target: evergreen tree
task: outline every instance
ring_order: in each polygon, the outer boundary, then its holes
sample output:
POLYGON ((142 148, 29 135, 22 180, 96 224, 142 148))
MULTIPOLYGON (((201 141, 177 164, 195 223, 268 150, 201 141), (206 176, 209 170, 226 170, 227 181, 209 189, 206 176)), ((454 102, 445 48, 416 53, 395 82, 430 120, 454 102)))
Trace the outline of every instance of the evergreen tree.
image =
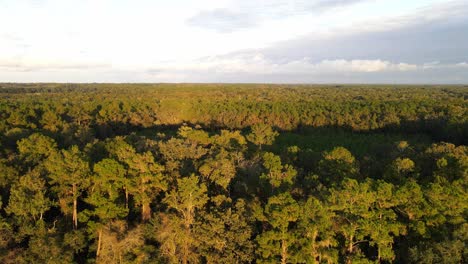
POLYGON ((130 183, 128 187, 128 191, 132 196, 135 201, 135 205, 141 207, 141 217, 142 221, 148 221, 151 217, 151 204, 159 193, 167 189, 167 181, 163 173, 164 167, 156 162, 155 161, 153 156, 149 151, 142 154, 134 154, 130 160, 126 160, 128 167, 130 178, 130 183))
POLYGON ((253 260, 254 246, 251 240, 252 234, 252 220, 248 213, 245 203, 242 199, 233 204, 227 201, 214 205, 211 210, 200 213, 200 217, 195 224, 194 231, 196 234, 196 238, 199 242, 198 251, 206 263, 247 263, 253 260))
POLYGON ((301 213, 300 207, 297 202, 293 199, 289 193, 283 193, 270 197, 264 208, 260 208, 256 210, 256 219, 261 222, 265 228, 256 238, 258 244, 257 253, 259 257, 258 262, 261 263, 280 263, 284 264, 289 263, 293 263, 297 261, 298 253, 297 245, 298 239, 298 234, 294 226, 298 220, 301 213))
POLYGON ((157 239, 161 245, 161 253, 166 256, 170 263, 199 263, 199 257, 196 250, 197 241, 192 229, 197 217, 197 212, 203 208, 208 201, 207 188, 203 183, 199 184, 199 178, 193 175, 178 179, 176 188, 169 192, 163 201, 168 206, 169 212, 160 216, 160 223, 157 224, 157 239))
POLYGON ((343 147, 337 147, 332 150, 323 153, 323 157, 320 161, 318 165, 318 173, 320 177, 320 181, 329 186, 335 185, 341 182, 345 178, 357 178, 359 170, 357 162, 355 158, 350 151, 343 147))
POLYGON ((298 225, 300 232, 300 236, 297 237, 301 244, 300 257, 301 262, 310 263, 334 263, 338 262, 338 253, 336 249, 337 243, 334 230, 334 214, 330 207, 311 195, 304 204, 300 204, 302 208, 298 225))
POLYGON ((37 165, 57 150, 57 146, 56 142, 52 139, 48 137, 38 133, 31 134, 32 135, 17 142, 18 148, 20 155, 24 160, 24 162, 33 166, 37 165))
POLYGON ((344 178, 340 188, 331 188, 328 201, 335 214, 334 221, 337 225, 337 233, 341 235, 344 242, 344 260, 348 263, 365 260, 365 257, 360 249, 360 244, 368 244, 369 240, 365 237, 370 233, 364 227, 368 226, 372 215, 371 207, 376 201, 376 195, 371 189, 369 182, 360 183, 353 179, 344 178))
POLYGON ((269 125, 261 123, 260 123, 253 125, 251 128, 251 133, 246 136, 247 140, 259 147, 260 151, 261 150, 263 145, 271 145, 279 134, 279 133, 273 130, 269 125))
POLYGON ((87 157, 79 150, 77 146, 72 146, 70 149, 53 152, 45 162, 45 166, 49 173, 49 182, 51 185, 59 200, 59 204, 62 211, 65 215, 69 215, 71 210, 73 226, 76 230, 78 226, 78 200, 88 185, 90 172, 87 157))
POLYGON ((37 171, 32 171, 20 177, 18 181, 14 183, 10 191, 10 195, 8 205, 4 210, 9 214, 13 214, 19 223, 30 224, 34 224, 38 221, 42 221, 45 212, 49 210, 52 205, 52 201, 47 197, 46 193, 45 182, 37 171))
POLYGON ((100 261, 100 259, 103 237, 103 233, 110 230, 111 226, 114 221, 122 219, 126 217, 128 213, 128 210, 121 199, 122 183, 125 172, 123 166, 114 160, 110 159, 105 159, 93 165, 94 174, 91 176, 88 197, 84 200, 92 206, 92 210, 87 210, 83 212, 83 214, 92 233, 96 234, 97 238, 97 247, 96 252, 97 260, 100 261))

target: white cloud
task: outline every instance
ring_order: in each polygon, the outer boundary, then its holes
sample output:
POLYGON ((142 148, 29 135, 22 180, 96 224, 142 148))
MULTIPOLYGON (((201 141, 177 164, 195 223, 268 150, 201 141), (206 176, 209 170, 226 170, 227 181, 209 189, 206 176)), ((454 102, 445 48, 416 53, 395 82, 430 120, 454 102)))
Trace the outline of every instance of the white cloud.
POLYGON ((368 0, 276 0, 260 1, 243 0, 239 1, 234 1, 229 7, 204 10, 187 19, 186 24, 223 33, 229 33, 241 29, 249 28, 257 26, 263 22, 270 20, 280 20, 284 21, 286 18, 308 14, 317 14, 349 6, 357 3, 370 1, 368 0))
MULTIPOLYGON (((438 76, 446 72, 456 72, 457 76, 467 68, 468 64, 464 62, 448 64, 434 63, 415 64, 402 62, 394 62, 378 59, 373 60, 365 59, 355 59, 351 60, 341 59, 326 59, 315 63, 309 58, 305 57, 299 60, 293 60, 281 63, 275 62, 267 58, 261 53, 242 53, 232 55, 206 57, 198 60, 157 65, 147 71, 149 78, 154 81, 169 82, 188 82, 192 81, 215 82, 219 80, 229 80, 235 82, 255 82, 262 81, 271 82, 277 80, 285 82, 308 82, 312 81, 335 82, 353 82, 354 78, 364 79, 369 78, 373 80, 392 80, 397 81, 403 76, 406 83, 409 76, 419 76, 418 82, 425 79, 429 82, 435 82, 433 74, 437 73, 438 76)), ((451 75, 447 74, 449 81, 451 75)))
POLYGON ((244 54, 239 54, 232 56, 227 56, 207 57, 199 60, 188 62, 178 62, 171 65, 161 65, 149 71, 160 75, 163 72, 201 72, 228 73, 269 74, 309 74, 355 72, 369 72, 410 71, 418 69, 418 65, 403 63, 393 63, 388 61, 378 60, 346 60, 342 59, 330 60, 323 60, 317 63, 311 62, 310 58, 305 57, 300 60, 294 60, 283 63, 277 63, 270 60, 260 53, 248 53, 244 54))
POLYGON ((203 11, 192 17, 185 22, 189 25, 208 29, 217 31, 222 33, 224 32, 229 33, 240 29, 254 27, 257 23, 256 18, 250 13, 237 12, 227 9, 221 8, 223 9, 216 9, 207 11, 203 11))
POLYGON ((317 67, 326 69, 330 72, 336 71, 347 72, 372 72, 395 71, 410 71, 415 70, 419 67, 417 65, 405 63, 393 63, 388 61, 378 60, 325 60, 315 66, 317 67))
POLYGON ((112 66, 108 63, 85 60, 72 60, 58 59, 54 60, 43 58, 30 58, 26 59, 19 57, 12 57, 8 58, 0 58, 0 70, 10 72, 17 72, 40 71, 56 71, 79 70, 84 70, 109 68, 112 66))

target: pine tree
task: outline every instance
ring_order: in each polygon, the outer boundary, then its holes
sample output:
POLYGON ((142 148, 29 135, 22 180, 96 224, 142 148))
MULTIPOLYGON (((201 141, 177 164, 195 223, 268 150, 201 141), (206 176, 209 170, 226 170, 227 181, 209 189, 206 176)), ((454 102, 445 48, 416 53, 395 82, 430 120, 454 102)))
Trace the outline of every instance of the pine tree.
POLYGON ((257 236, 256 240, 258 244, 257 253, 259 257, 258 263, 280 263, 284 264, 294 262, 297 257, 297 247, 298 233, 292 226, 298 221, 301 211, 297 202, 293 199, 289 193, 282 193, 275 196, 270 197, 266 205, 262 208, 257 209, 255 214, 258 221, 262 223, 265 228, 262 233, 257 236))
POLYGON ((263 145, 271 145, 279 134, 279 133, 273 130, 271 126, 261 123, 260 123, 253 125, 251 128, 251 133, 246 136, 247 140, 259 147, 260 151, 261 150, 263 145))
POLYGON ((331 188, 328 201, 335 214, 334 222, 336 222, 338 227, 336 231, 342 236, 345 242, 344 245, 344 257, 347 263, 364 259, 364 257, 359 249, 360 244, 366 244, 370 242, 366 237, 368 234, 363 226, 367 226, 372 213, 370 209, 376 200, 375 194, 371 189, 369 182, 360 183, 353 179, 344 178, 340 188, 331 188))
POLYGON ((52 201, 47 196, 45 182, 37 171, 32 171, 20 177, 18 181, 14 183, 10 191, 10 195, 8 205, 4 210, 9 214, 13 214, 19 223, 34 224, 38 221, 42 221, 44 213, 49 210, 52 205, 52 201))
POLYGON ((263 156, 263 165, 266 170, 266 173, 263 173, 259 178, 265 180, 274 188, 281 188, 279 187, 287 188, 293 185, 297 172, 291 165, 282 165, 280 157, 270 152, 266 152, 263 156))
POLYGON ((111 159, 104 159, 93 166, 94 173, 90 179, 90 184, 88 192, 88 196, 85 200, 88 204, 92 206, 92 210, 87 210, 82 213, 86 216, 87 223, 92 233, 95 233, 97 237, 97 247, 96 252, 97 260, 99 261, 101 250, 103 233, 109 230, 113 222, 117 220, 122 219, 127 216, 128 210, 124 204, 121 196, 123 181, 125 170, 119 163, 111 159))
POLYGON ((195 249, 196 243, 196 239, 192 229, 198 211, 202 209, 208 201, 207 188, 203 183, 199 184, 199 178, 194 175, 177 179, 177 187, 169 192, 163 201, 168 207, 169 213, 160 215, 160 223, 157 224, 158 233, 157 238, 161 245, 161 253, 166 256, 171 263, 176 263, 180 262, 184 264, 191 263, 198 263, 199 257, 195 249))
POLYGON ((330 207, 311 195, 304 204, 301 204, 301 209, 300 220, 298 226, 301 233, 297 240, 301 242, 300 260, 306 263, 336 263, 338 260, 338 253, 336 249, 337 243, 334 230, 334 214, 330 207))
POLYGON ((52 153, 56 152, 57 146, 56 142, 52 139, 48 137, 38 133, 31 134, 32 135, 17 142, 18 150, 21 156, 25 162, 33 166, 37 165, 52 154, 52 153))
POLYGON ((357 162, 355 158, 350 151, 343 147, 337 147, 332 150, 324 152, 323 155, 323 159, 319 161, 318 168, 318 173, 320 177, 320 181, 329 186, 335 185, 340 182, 345 178, 357 178, 359 170, 357 162))
POLYGON ((52 153, 49 158, 45 162, 45 166, 49 173, 49 181, 54 191, 58 197, 60 207, 65 215, 69 215, 71 210, 73 225, 75 229, 78 227, 78 200, 82 193, 86 188, 88 184, 90 171, 88 162, 86 156, 79 150, 77 146, 72 146, 70 149, 52 153))
POLYGON ((201 213, 195 224, 193 231, 199 243, 197 250, 207 263, 247 263, 253 260, 254 246, 251 240, 253 231, 251 226, 252 220, 248 213, 244 200, 240 200, 233 204, 228 198, 224 202, 220 203, 215 203, 210 210, 201 213))
POLYGON ((156 162, 155 161, 153 156, 149 151, 142 154, 134 154, 132 158, 125 161, 128 165, 128 170, 130 177, 130 183, 128 187, 129 192, 135 201, 135 205, 141 207, 141 217, 142 221, 148 221, 151 217, 151 204, 157 195, 161 192, 167 190, 167 181, 163 173, 164 167, 156 162))

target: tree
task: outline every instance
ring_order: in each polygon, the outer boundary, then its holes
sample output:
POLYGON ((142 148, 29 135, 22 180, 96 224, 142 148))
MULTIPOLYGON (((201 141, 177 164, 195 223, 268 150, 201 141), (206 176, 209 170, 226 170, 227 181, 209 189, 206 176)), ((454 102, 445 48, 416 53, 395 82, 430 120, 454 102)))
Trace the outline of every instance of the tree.
POLYGON ((30 163, 31 165, 35 166, 50 156, 54 152, 56 152, 57 146, 56 142, 52 139, 39 133, 34 133, 28 137, 20 140, 17 143, 19 153, 26 163, 30 163))
POLYGON ((163 201, 167 205, 169 210, 168 214, 161 215, 161 222, 157 224, 158 228, 157 238, 161 245, 161 253, 166 256, 171 263, 180 262, 184 264, 198 262, 198 255, 195 250, 196 240, 192 231, 192 227, 195 222, 197 211, 202 209, 208 201, 207 188, 203 183, 199 184, 199 178, 192 174, 191 176, 178 179, 176 188, 169 192, 163 201))
POLYGON ((301 205, 302 208, 298 224, 300 232, 298 239, 301 243, 300 260, 306 263, 321 263, 325 262, 330 263, 334 263, 338 262, 338 251, 333 247, 337 246, 337 242, 335 238, 334 225, 334 214, 330 207, 311 195, 304 204, 301 205))
POLYGON ((212 182, 218 185, 225 190, 227 189, 231 181, 236 175, 236 168, 233 161, 229 157, 227 151, 222 151, 214 157, 206 159, 200 167, 199 171, 202 176, 212 182))
POLYGON ((330 191, 330 195, 328 198, 331 208, 335 214, 334 221, 338 224, 337 232, 342 235, 345 242, 345 255, 344 257, 347 263, 351 263, 364 258, 361 251, 359 251, 359 245, 363 243, 367 243, 370 241, 366 237, 368 234, 364 227, 368 225, 372 214, 371 207, 376 201, 376 197, 374 192, 372 192, 369 182, 360 183, 353 179, 344 178, 340 188, 332 188, 330 191))
POLYGON ((242 199, 234 203, 228 202, 224 205, 220 204, 216 204, 206 211, 200 214, 199 220, 195 222, 194 232, 199 243, 197 250, 207 263, 247 263, 252 261, 254 246, 251 240, 253 231, 251 226, 252 221, 245 203, 242 199))
POLYGON ((127 209, 128 207, 130 193, 128 192, 131 188, 132 182, 133 180, 130 174, 129 164, 136 153, 136 150, 121 137, 117 137, 105 143, 105 148, 108 152, 110 157, 118 161, 122 165, 123 165, 126 171, 124 177, 124 181, 122 187, 125 193, 125 203, 127 209))
POLYGON ((275 189, 281 186, 291 186, 294 182, 297 172, 292 166, 288 165, 282 165, 280 157, 270 152, 266 152, 263 156, 263 165, 266 170, 266 173, 264 173, 259 177, 269 182, 275 189))
POLYGON ((413 233, 422 235, 426 233, 426 227, 423 221, 424 216, 426 215, 429 208, 422 189, 420 185, 413 179, 409 179, 403 184, 395 191, 395 199, 399 201, 397 205, 394 209, 397 214, 404 219, 408 226, 406 227, 413 233))
POLYGON ((370 209, 372 213, 370 216, 370 221, 367 222, 368 225, 364 227, 367 231, 371 240, 369 245, 377 247, 377 260, 380 264, 383 261, 392 261, 396 258, 393 249, 394 238, 406 232, 405 227, 401 222, 397 221, 397 215, 394 210, 400 202, 395 194, 395 188, 392 184, 379 180, 377 181, 369 181, 375 194, 375 199, 374 203, 370 209))
POLYGON ((141 207, 141 217, 142 221, 148 221, 151 217, 151 203, 156 196, 162 191, 167 190, 167 182, 163 174, 164 168, 163 166, 155 162, 153 155, 149 151, 141 154, 134 154, 131 158, 126 161, 131 179, 128 188, 130 193, 133 197, 136 205, 141 207))
POLYGON ((140 225, 130 229, 125 221, 120 220, 118 221, 113 221, 109 223, 109 227, 103 230, 101 237, 102 243, 99 256, 96 260, 96 263, 142 263, 148 260, 148 256, 143 250, 145 242, 143 234, 144 234, 144 228, 140 225))
POLYGON ((73 252, 67 244, 64 244, 62 238, 63 234, 53 226, 48 226, 45 221, 39 220, 36 224, 33 231, 27 240, 27 246, 19 255, 12 259, 14 263, 48 263, 52 264, 71 263, 73 262, 73 252))
POLYGON ((260 123, 253 125, 251 128, 251 133, 247 135, 247 140, 254 144, 255 145, 259 146, 259 149, 262 149, 262 145, 271 145, 279 134, 279 133, 273 130, 270 125, 260 123))
POLYGON ((32 171, 20 177, 18 181, 14 183, 11 189, 8 205, 5 210, 6 212, 15 216, 20 223, 31 223, 33 224, 38 221, 43 219, 44 213, 50 209, 52 203, 46 194, 45 182, 37 171, 32 171))
POLYGON ((223 148, 231 151, 234 150, 242 150, 243 148, 247 143, 247 142, 244 136, 243 136, 239 130, 233 131, 225 130, 221 130, 220 134, 219 135, 215 135, 211 138, 213 138, 213 143, 223 148))
POLYGON ((415 173, 415 164, 411 159, 407 158, 396 158, 388 167, 384 174, 384 179, 391 182, 398 184, 404 183, 407 179, 412 178, 416 179, 417 177, 417 173, 415 173))
POLYGON ((301 211, 299 206, 289 193, 282 193, 275 196, 270 197, 266 205, 262 208, 257 209, 255 214, 258 221, 262 222, 265 227, 262 233, 257 236, 256 240, 258 244, 257 252, 259 257, 258 263, 276 263, 280 262, 284 264, 292 262, 297 258, 297 253, 295 250, 298 238, 297 232, 292 226, 298 221, 301 211))
POLYGON ((14 168, 13 167, 8 165, 7 160, 1 159, 0 160, 0 185, 1 195, 7 197, 8 190, 9 190, 12 183, 16 181, 18 176, 18 171, 14 168))
POLYGON ((56 109, 47 109, 42 115, 40 121, 39 121, 43 128, 50 131, 55 133, 62 129, 63 127, 63 122, 58 114, 55 110, 56 109))
POLYGON ((342 147, 337 147, 332 150, 323 153, 323 158, 318 165, 318 169, 321 181, 328 186, 335 185, 340 182, 345 178, 356 178, 359 171, 357 162, 354 156, 346 148, 342 147))
POLYGON ((126 171, 121 183, 125 193, 126 208, 128 204, 129 196, 131 195, 135 201, 136 205, 141 207, 141 217, 142 221, 148 221, 151 217, 151 204, 153 200, 161 191, 166 191, 168 182, 163 173, 164 171, 164 167, 155 161, 154 157, 150 152, 140 153, 136 153, 135 149, 121 138, 117 138, 107 144, 106 147, 109 152, 111 157, 115 157, 124 167, 126 171))
POLYGON ((72 146, 70 149, 57 152, 53 152, 45 162, 45 166, 49 173, 49 181, 58 197, 61 210, 67 216, 70 212, 70 207, 72 207, 72 219, 74 229, 78 228, 78 199, 87 186, 89 179, 88 177, 90 173, 87 157, 79 150, 77 146, 72 146))
POLYGON ((210 137, 208 133, 200 129, 193 129, 190 127, 185 126, 181 126, 178 130, 178 135, 197 145, 206 146, 212 143, 212 139, 210 137))
POLYGON ((128 215, 128 209, 120 200, 123 183, 123 179, 125 172, 124 168, 117 161, 110 159, 105 159, 93 165, 94 174, 91 176, 88 197, 84 200, 93 207, 92 210, 87 210, 82 213, 86 216, 87 223, 91 230, 97 233, 97 247, 96 254, 98 261, 99 259, 101 251, 102 239, 104 231, 110 229, 113 222, 123 218, 128 215))

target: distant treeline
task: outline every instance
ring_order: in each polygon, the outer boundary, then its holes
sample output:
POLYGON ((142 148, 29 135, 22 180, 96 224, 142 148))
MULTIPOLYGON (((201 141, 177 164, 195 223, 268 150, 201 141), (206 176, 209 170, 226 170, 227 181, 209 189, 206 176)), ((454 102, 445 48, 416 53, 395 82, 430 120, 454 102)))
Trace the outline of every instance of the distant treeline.
POLYGON ((468 132, 468 88, 461 86, 429 86, 425 87, 411 86, 319 86, 297 85, 254 85, 146 84, 0 84, 0 95, 3 99, 0 104, 0 130, 8 134, 8 129, 44 129, 52 132, 60 130, 64 132, 68 138, 87 142, 82 138, 76 138, 78 134, 95 134, 102 138, 115 135, 123 135, 140 128, 149 128, 157 126, 178 125, 183 123, 198 124, 208 128, 219 128, 242 129, 260 122, 268 124, 281 130, 294 130, 306 127, 335 127, 355 131, 369 131, 415 133, 426 133, 437 139, 466 145, 468 132))

